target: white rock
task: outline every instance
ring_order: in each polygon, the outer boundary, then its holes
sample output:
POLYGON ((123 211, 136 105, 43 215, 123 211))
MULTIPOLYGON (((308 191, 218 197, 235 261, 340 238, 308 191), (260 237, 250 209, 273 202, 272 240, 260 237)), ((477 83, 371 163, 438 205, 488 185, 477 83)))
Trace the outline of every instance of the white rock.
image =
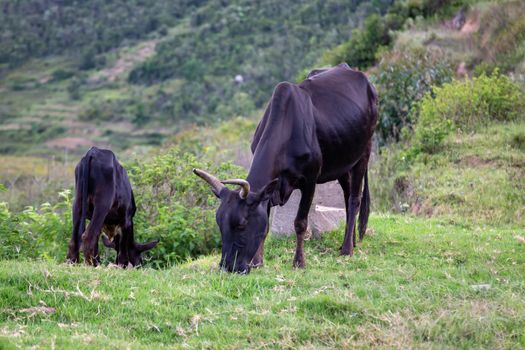
MULTIPOLYGON (((338 228, 340 225, 345 223, 346 217, 346 212, 344 205, 343 193, 337 182, 333 182, 328 184, 318 185, 316 189, 316 193, 310 210, 308 222, 308 230, 315 236, 319 236, 324 232, 331 231, 338 228)), ((271 233, 279 235, 295 235, 294 222, 301 196, 300 191, 296 190, 292 194, 288 202, 282 207, 274 207, 272 211, 272 218, 271 233)))

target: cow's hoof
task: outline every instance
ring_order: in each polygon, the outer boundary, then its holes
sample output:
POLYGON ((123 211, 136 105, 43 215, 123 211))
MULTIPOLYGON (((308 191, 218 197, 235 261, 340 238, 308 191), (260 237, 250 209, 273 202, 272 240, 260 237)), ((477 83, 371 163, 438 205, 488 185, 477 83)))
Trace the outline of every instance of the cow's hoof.
POLYGON ((263 266, 264 265, 263 260, 264 259, 258 258, 257 257, 253 259, 249 266, 252 268, 259 268, 263 266))
POLYGON ((305 268, 305 264, 304 259, 294 259, 293 263, 293 267, 296 268, 304 269, 305 268))
POLYGON ((79 256, 77 255, 72 254, 68 254, 66 258, 66 263, 71 264, 75 264, 79 262, 79 256))
POLYGON ((250 264, 250 268, 254 269, 263 267, 264 266, 263 262, 259 262, 255 263, 252 263, 250 264))
POLYGON ((342 256, 351 256, 349 257, 353 256, 353 250, 347 249, 349 250, 345 249, 341 249, 340 254, 342 256))

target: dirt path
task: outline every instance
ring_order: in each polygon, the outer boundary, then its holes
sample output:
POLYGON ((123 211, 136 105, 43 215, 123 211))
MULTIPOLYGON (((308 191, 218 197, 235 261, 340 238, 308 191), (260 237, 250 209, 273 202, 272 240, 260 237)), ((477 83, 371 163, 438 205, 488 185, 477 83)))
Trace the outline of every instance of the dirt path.
POLYGON ((149 40, 151 41, 146 41, 139 44, 137 50, 133 49, 125 53, 117 60, 113 66, 99 71, 89 79, 93 82, 97 82, 104 79, 110 82, 114 81, 123 74, 128 72, 137 64, 144 61, 155 54, 155 47, 159 40, 149 40))

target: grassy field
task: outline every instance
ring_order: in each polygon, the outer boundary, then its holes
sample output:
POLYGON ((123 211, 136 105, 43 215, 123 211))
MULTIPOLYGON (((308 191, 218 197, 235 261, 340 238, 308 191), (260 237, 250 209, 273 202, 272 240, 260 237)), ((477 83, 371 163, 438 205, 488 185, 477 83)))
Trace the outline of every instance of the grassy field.
POLYGON ((165 270, 144 269, 131 271, 103 267, 96 269, 46 262, 0 261, 0 347, 70 348, 333 348, 525 348, 525 246, 513 236, 524 233, 517 226, 494 227, 431 219, 418 219, 400 216, 375 215, 371 221, 372 234, 361 244, 352 258, 338 256, 337 250, 342 240, 342 232, 327 233, 322 240, 307 241, 307 269, 303 271, 290 268, 295 240, 271 238, 267 245, 266 266, 244 277, 217 272, 218 256, 210 256, 165 270))

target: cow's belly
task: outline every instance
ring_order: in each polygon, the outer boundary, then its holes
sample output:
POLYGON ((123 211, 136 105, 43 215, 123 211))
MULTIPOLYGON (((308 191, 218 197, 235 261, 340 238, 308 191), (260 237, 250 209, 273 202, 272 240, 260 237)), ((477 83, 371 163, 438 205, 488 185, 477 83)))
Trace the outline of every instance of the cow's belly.
POLYGON ((321 145, 323 159, 322 164, 321 172, 316 183, 323 183, 335 180, 348 173, 362 157, 366 149, 369 140, 364 137, 355 136, 348 138, 347 142, 325 144, 321 145))

